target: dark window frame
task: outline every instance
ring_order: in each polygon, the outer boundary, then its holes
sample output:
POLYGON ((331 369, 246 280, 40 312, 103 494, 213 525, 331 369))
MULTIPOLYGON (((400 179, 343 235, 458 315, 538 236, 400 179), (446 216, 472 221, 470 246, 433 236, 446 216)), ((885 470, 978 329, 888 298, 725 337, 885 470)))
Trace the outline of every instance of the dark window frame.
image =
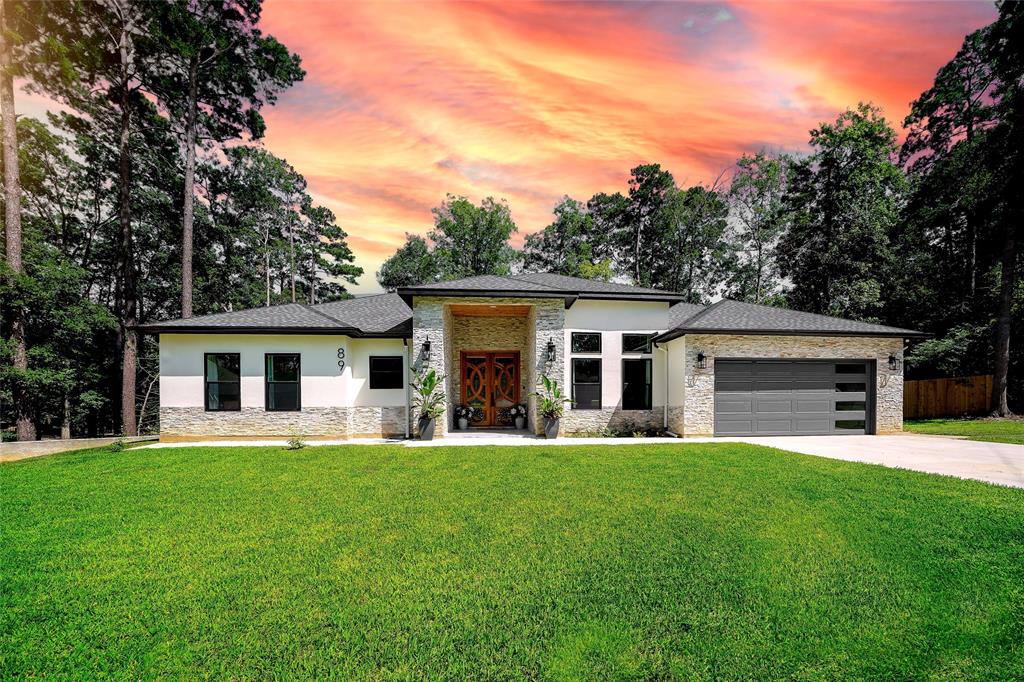
POLYGON ((580 410, 600 410, 603 406, 603 364, 601 358, 595 357, 584 357, 582 358, 572 358, 571 380, 572 402, 572 408, 580 410), (598 386, 597 394, 598 398, 597 405, 593 406, 579 407, 576 398, 576 389, 577 385, 588 386, 598 386), (576 366, 577 362, 597 362, 597 382, 576 382, 576 366))
POLYGON ((622 384, 621 388, 622 394, 622 410, 653 410, 653 358, 624 358, 622 361, 622 384), (626 404, 626 367, 627 363, 643 363, 650 367, 650 383, 646 383, 646 395, 645 406, 637 407, 628 407, 626 404))
POLYGON ((265 353, 264 364, 264 374, 265 400, 264 407, 265 411, 284 412, 296 412, 301 411, 301 353, 279 352, 265 353), (280 356, 294 356, 298 359, 296 377, 296 381, 283 381, 275 380, 271 381, 269 377, 269 364, 270 358, 280 356), (270 386, 273 384, 296 384, 296 404, 295 408, 274 408, 270 407, 270 386))
POLYGON ((600 354, 603 350, 603 336, 601 332, 595 332, 575 331, 571 333, 570 342, 570 350, 572 354, 600 354), (578 336, 596 336, 598 342, 596 350, 576 350, 575 345, 575 338, 578 336))
MULTIPOLYGON (((394 390, 404 388, 404 369, 405 369, 403 356, 399 355, 379 356, 370 355, 368 362, 368 381, 369 389, 374 390, 394 390), (374 360, 397 360, 399 365, 398 378, 398 386, 381 386, 375 385, 374 376, 374 360)), ((392 374, 392 372, 387 372, 387 374, 392 374)))
POLYGON ((240 352, 206 352, 203 356, 203 374, 204 408, 206 412, 241 412, 241 367, 240 352), (208 360, 209 356, 225 356, 237 356, 239 369, 238 376, 238 380, 234 382, 228 381, 210 381, 207 376, 208 360), (238 384, 239 404, 237 408, 211 408, 209 404, 209 394, 208 387, 210 383, 223 384, 238 384))
POLYGON ((655 335, 652 333, 622 333, 621 338, 622 353, 647 355, 653 353, 652 341, 655 335), (646 337, 647 341, 643 350, 627 349, 626 342, 626 336, 641 337, 646 337))

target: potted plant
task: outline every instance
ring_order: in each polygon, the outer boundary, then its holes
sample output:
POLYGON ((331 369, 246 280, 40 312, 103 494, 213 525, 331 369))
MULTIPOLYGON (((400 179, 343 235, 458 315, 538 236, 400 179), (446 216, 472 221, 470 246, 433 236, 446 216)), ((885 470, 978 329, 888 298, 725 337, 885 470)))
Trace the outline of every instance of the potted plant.
POLYGON ((556 381, 543 374, 541 378, 544 391, 529 394, 538 398, 538 411, 544 420, 544 431, 546 439, 556 438, 558 433, 560 420, 564 410, 564 404, 573 402, 564 396, 556 381))
POLYGON ((414 394, 414 402, 418 411, 417 423, 420 440, 432 440, 435 427, 436 419, 444 414, 446 397, 444 392, 441 388, 444 376, 439 376, 434 369, 430 368, 415 376, 411 384, 414 394))
POLYGON ((527 409, 526 405, 521 404, 512 406, 511 413, 514 418, 515 428, 521 430, 525 428, 527 409))
POLYGON ((465 431, 468 427, 470 418, 473 416, 473 409, 468 406, 460 406, 455 408, 455 415, 457 419, 458 428, 465 431))

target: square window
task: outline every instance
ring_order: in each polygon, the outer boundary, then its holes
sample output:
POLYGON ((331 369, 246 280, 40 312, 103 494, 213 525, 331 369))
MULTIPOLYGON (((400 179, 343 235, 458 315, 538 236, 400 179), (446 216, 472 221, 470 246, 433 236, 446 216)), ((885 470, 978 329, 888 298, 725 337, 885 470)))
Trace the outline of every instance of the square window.
POLYGON ((628 410, 648 410, 652 408, 652 359, 628 359, 623 361, 622 408, 628 410))
POLYGON ((622 351, 625 353, 643 353, 648 354, 652 352, 652 344, 653 334, 622 334, 622 351))
POLYGON ((601 359, 574 358, 572 366, 572 396, 574 409, 601 409, 601 359))
POLYGON ((573 332, 572 335, 571 349, 573 353, 601 353, 601 333, 595 333, 573 332))
POLYGON ((384 357, 369 357, 369 389, 400 389, 404 387, 404 381, 403 360, 401 356, 388 356, 384 357))

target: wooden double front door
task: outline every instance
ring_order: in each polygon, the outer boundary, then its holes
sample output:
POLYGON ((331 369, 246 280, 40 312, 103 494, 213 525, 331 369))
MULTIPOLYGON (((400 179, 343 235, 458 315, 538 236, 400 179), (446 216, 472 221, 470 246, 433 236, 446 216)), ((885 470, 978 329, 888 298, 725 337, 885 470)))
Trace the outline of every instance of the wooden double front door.
POLYGON ((515 420, 508 409, 520 403, 520 355, 518 351, 462 351, 461 356, 461 404, 475 409, 471 424, 477 426, 512 426, 515 420))

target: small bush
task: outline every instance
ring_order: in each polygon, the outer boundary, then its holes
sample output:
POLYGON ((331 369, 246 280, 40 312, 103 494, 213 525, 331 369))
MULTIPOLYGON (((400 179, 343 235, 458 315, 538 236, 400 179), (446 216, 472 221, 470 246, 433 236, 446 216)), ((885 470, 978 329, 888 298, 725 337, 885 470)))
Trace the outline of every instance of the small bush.
POLYGON ((0 433, 0 442, 4 442, 4 443, 17 441, 17 435, 15 431, 11 430, 5 430, 0 433))
POLYGON ((127 448, 128 442, 124 435, 120 435, 117 439, 110 444, 109 448, 112 452, 119 453, 123 451, 127 448))
POLYGON ((293 429, 289 431, 289 437, 287 443, 287 449, 292 450, 298 450, 304 448, 307 444, 302 436, 293 429))

